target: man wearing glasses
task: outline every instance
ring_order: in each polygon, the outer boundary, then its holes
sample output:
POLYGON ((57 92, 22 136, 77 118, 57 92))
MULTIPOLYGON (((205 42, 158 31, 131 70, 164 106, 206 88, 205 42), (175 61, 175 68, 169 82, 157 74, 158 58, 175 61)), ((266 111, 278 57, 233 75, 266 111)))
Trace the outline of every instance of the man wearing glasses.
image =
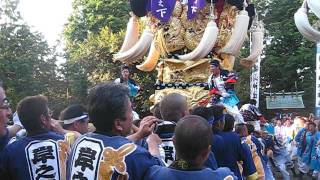
POLYGON ((46 97, 39 95, 37 96, 28 96, 20 101, 17 107, 17 112, 22 124, 27 132, 27 136, 20 139, 6 146, 1 154, 0 165, 0 177, 6 177, 6 179, 22 179, 26 180, 30 179, 63 179, 65 176, 66 162, 66 158, 69 147, 63 136, 51 131, 51 115, 46 97))
POLYGON ((0 154, 4 148, 8 143, 11 137, 15 136, 17 132, 21 129, 22 129, 22 126, 19 120, 15 120, 14 125, 9 127, 7 127, 9 119, 12 113, 8 99, 6 97, 5 91, 3 87, 2 88, 2 84, 0 81, 0 154))

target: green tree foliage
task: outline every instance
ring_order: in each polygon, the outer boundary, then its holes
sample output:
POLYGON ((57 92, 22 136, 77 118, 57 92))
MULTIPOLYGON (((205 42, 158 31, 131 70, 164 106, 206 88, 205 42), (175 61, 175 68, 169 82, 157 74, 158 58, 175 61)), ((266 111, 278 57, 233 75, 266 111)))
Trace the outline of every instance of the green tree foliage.
POLYGON ((112 58, 112 53, 118 48, 120 39, 123 33, 121 30, 125 25, 128 17, 128 5, 126 1, 122 0, 118 1, 96 0, 73 0, 73 12, 66 25, 63 33, 66 46, 66 55, 65 57, 67 61, 63 69, 63 74, 65 75, 68 86, 68 99, 70 103, 85 103, 88 89, 92 85, 103 81, 110 80, 115 77, 120 63, 113 63, 112 58))
MULTIPOLYGON (((67 78, 69 101, 72 103, 86 103, 87 89, 98 83, 113 80, 121 75, 120 71, 121 63, 113 61, 113 54, 118 51, 123 41, 124 33, 129 17, 129 12, 128 1, 124 0, 117 1, 95 0, 75 0, 73 4, 74 11, 65 27, 64 33, 64 37, 66 41, 66 56, 67 62, 64 67, 64 73, 67 78)), ((139 71, 132 66, 132 77, 141 85, 143 85, 144 91, 137 98, 137 110, 140 112, 146 112, 150 105, 148 99, 151 94, 154 93, 153 86, 155 74, 145 73, 139 71)))
POLYGON ((114 63, 112 59, 112 53, 117 46, 118 38, 119 34, 114 34, 110 32, 108 28, 104 28, 97 34, 90 33, 85 41, 81 43, 78 43, 78 48, 72 50, 72 53, 68 53, 68 58, 66 63, 64 66, 64 74, 67 79, 68 85, 68 91, 70 95, 71 102, 85 103, 86 98, 87 94, 87 90, 91 85, 108 80, 112 80, 116 76, 119 69, 120 63, 114 63))
POLYGON ((0 19, 4 20, 0 26, 0 79, 3 81, 6 88, 8 97, 10 98, 14 109, 17 102, 26 96, 41 94, 47 95, 50 100, 57 99, 61 100, 63 97, 59 98, 61 95, 61 87, 63 87, 63 81, 58 76, 56 62, 57 58, 53 49, 49 48, 47 42, 44 40, 42 35, 36 32, 31 31, 28 25, 25 25, 16 10, 17 5, 17 1, 0 1, 4 2, 1 7, 0 19))
POLYGON ((69 18, 63 33, 66 46, 65 50, 67 63, 64 65, 63 74, 65 75, 68 86, 68 101, 71 103, 85 103, 88 89, 92 85, 106 80, 110 80, 116 76, 120 63, 113 63, 112 58, 112 53, 118 48, 120 39, 123 35, 123 29, 129 16, 128 3, 126 0, 113 1, 105 0, 73 0, 73 12, 69 18))
MULTIPOLYGON (((294 22, 294 14, 303 2, 299 0, 283 0, 279 1, 275 0, 270 1, 258 0, 258 11, 265 24, 266 32, 265 42, 266 46, 262 62, 261 73, 261 88, 265 93, 270 91, 268 88, 271 84, 271 91, 277 92, 282 91, 295 91, 295 82, 297 82, 298 90, 305 90, 304 100, 307 112, 313 112, 314 107, 315 85, 315 44, 304 39, 297 29, 294 22)), ((261 97, 263 103, 265 97, 261 97)))
POLYGON ((118 32, 122 30, 125 25, 127 20, 129 16, 129 12, 128 1, 126 0, 73 0, 73 12, 64 31, 65 37, 68 44, 66 45, 74 45, 87 39, 89 33, 98 34, 100 33, 101 29, 107 26, 114 32, 118 32))
POLYGON ((21 19, 20 13, 16 10, 18 6, 19 2, 20 1, 14 0, 0 0, 0 14, 1 20, 7 22, 5 23, 12 22, 16 22, 21 19))

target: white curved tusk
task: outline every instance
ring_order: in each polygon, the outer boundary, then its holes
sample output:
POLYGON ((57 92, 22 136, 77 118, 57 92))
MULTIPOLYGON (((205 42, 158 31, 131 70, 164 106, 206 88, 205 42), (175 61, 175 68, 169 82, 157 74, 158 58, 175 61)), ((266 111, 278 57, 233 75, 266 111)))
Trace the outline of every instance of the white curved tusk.
POLYGON ((261 55, 263 48, 263 47, 264 29, 262 24, 261 21, 251 33, 252 40, 251 51, 249 56, 240 60, 240 64, 241 64, 244 66, 249 67, 253 66, 256 62, 258 57, 261 55))
POLYGON ((140 39, 139 40, 133 47, 128 50, 124 52, 115 54, 114 56, 114 60, 116 61, 118 60, 125 63, 129 64, 134 62, 138 59, 144 56, 148 50, 152 42, 154 36, 150 29, 145 29, 142 34, 140 39))
POLYGON ((320 1, 318 0, 307 0, 307 2, 308 6, 315 15, 319 18, 320 18, 320 1))
POLYGON ((200 42, 196 48, 191 52, 187 54, 184 55, 180 55, 177 57, 181 60, 195 60, 203 58, 209 54, 209 53, 213 48, 217 39, 218 33, 218 29, 216 23, 212 20, 213 21, 209 21, 205 30, 202 38, 200 42))
POLYGON ((132 47, 138 42, 139 38, 139 25, 137 17, 133 14, 129 21, 127 25, 126 34, 122 45, 120 49, 119 53, 124 52, 128 50, 132 47))
POLYGON ((245 39, 247 34, 247 30, 249 22, 249 17, 247 11, 243 10, 242 9, 236 17, 236 20, 230 39, 224 47, 219 50, 219 53, 222 53, 234 55, 234 56, 238 54, 240 51, 245 39))
POLYGON ((307 14, 307 10, 305 6, 304 8, 302 5, 302 7, 298 9, 296 13, 294 14, 294 18, 296 26, 301 34, 307 39, 314 42, 319 42, 320 40, 320 32, 315 29, 310 25, 307 14))
POLYGON ((145 61, 141 64, 140 65, 136 65, 136 68, 142 71, 147 71, 147 72, 151 71, 155 68, 160 57, 160 52, 156 49, 155 45, 155 41, 153 41, 150 48, 146 61, 145 61))

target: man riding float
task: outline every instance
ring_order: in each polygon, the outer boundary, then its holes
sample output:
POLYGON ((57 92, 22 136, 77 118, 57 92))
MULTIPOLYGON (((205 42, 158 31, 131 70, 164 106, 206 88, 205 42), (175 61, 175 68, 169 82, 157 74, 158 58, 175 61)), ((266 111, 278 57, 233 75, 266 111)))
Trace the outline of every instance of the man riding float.
POLYGON ((221 69, 219 60, 212 60, 210 63, 210 67, 211 75, 209 76, 208 83, 210 91, 209 93, 212 97, 211 105, 212 104, 221 104, 225 107, 229 114, 230 114, 235 118, 236 122, 236 123, 240 123, 244 122, 243 119, 242 115, 241 115, 237 106, 239 102, 239 100, 236 95, 234 89, 234 84, 237 81, 235 75, 226 70, 221 69))

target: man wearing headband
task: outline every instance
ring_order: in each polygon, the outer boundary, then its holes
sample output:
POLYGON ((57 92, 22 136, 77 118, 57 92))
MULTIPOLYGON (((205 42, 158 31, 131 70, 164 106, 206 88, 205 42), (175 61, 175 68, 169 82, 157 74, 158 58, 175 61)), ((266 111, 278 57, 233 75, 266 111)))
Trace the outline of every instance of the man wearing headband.
POLYGON ((240 112, 242 115, 244 119, 244 121, 248 123, 248 124, 252 124, 256 130, 260 130, 260 123, 264 124, 266 122, 263 116, 260 111, 256 105, 257 101, 255 99, 251 99, 250 98, 249 103, 245 104, 241 107, 240 112))
POLYGON ((237 123, 239 123, 243 122, 243 118, 238 109, 237 105, 239 102, 239 100, 236 95, 234 89, 234 84, 237 82, 236 77, 234 73, 229 73, 229 71, 221 69, 220 63, 221 62, 215 59, 210 62, 210 70, 211 74, 208 79, 208 83, 210 91, 210 94, 213 94, 212 104, 223 104, 226 108, 229 114, 231 114, 235 119, 237 123))
POLYGON ((219 95, 223 97, 229 97, 230 95, 228 94, 226 89, 224 79, 225 81, 228 77, 228 71, 221 69, 220 62, 217 60, 213 60, 211 61, 210 62, 210 69, 211 75, 209 76, 208 83, 210 89, 214 89, 213 88, 217 90, 219 95))
POLYGON ((82 105, 72 105, 63 110, 60 116, 60 120, 64 121, 63 122, 63 128, 70 131, 75 131, 81 133, 79 134, 84 134, 88 132, 88 127, 89 117, 86 108, 82 105))

